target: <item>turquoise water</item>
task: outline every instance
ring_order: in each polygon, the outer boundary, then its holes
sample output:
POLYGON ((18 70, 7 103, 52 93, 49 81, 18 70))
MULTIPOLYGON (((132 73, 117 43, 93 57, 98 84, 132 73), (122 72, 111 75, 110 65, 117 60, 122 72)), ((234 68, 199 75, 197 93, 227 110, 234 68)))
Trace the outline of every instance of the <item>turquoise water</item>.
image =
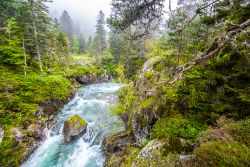
POLYGON ((104 159, 102 152, 100 148, 101 142, 105 136, 124 130, 124 126, 122 122, 118 117, 109 115, 108 112, 110 106, 116 102, 117 98, 115 94, 122 85, 115 83, 103 83, 82 87, 77 91, 75 96, 60 112, 56 118, 53 126, 54 127, 47 131, 47 138, 28 160, 21 167, 100 167, 103 165, 104 159), (81 138, 68 144, 67 144, 62 141, 62 130, 64 122, 72 115, 79 115, 88 122, 87 133, 81 138))

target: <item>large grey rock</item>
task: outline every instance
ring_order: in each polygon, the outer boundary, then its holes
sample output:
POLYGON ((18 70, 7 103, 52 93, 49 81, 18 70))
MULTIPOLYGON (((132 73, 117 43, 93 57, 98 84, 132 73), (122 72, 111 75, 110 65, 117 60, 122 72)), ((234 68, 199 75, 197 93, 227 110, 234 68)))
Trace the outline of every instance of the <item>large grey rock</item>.
POLYGON ((33 138, 37 141, 42 141, 46 139, 46 134, 44 130, 46 128, 46 124, 43 121, 39 121, 35 124, 30 124, 27 129, 27 133, 28 132, 30 136, 35 137, 33 138))
POLYGON ((22 133, 21 129, 17 127, 11 129, 12 136, 15 141, 16 145, 17 144, 21 143, 26 140, 26 136, 22 133))
POLYGON ((86 133, 87 126, 87 122, 80 117, 81 116, 76 115, 71 117, 64 123, 63 132, 63 137, 65 142, 69 142, 74 139, 76 139, 80 137, 85 133, 86 133))
MULTIPOLYGON (((169 140, 163 139, 154 139, 156 140, 149 141, 147 145, 141 150, 137 157, 137 160, 141 159, 142 160, 151 160, 155 157, 157 156, 161 156, 160 151, 163 147, 168 141, 169 140)), ((132 167, 136 167, 136 163, 134 163, 132 167)))
POLYGON ((134 134, 137 144, 141 144, 143 140, 145 140, 149 138, 149 135, 151 131, 152 127, 151 125, 153 124, 154 117, 148 116, 147 114, 143 114, 138 112, 133 114, 132 123, 133 134, 134 134), (146 121, 141 121, 144 120, 146 121), (146 122, 148 123, 145 123, 146 122))
POLYGON ((162 139, 156 139, 148 142, 148 143, 140 152, 135 160, 132 165, 132 167, 145 167, 143 166, 152 167, 180 167, 187 166, 189 162, 193 157, 193 155, 186 155, 186 151, 185 151, 189 145, 189 140, 182 139, 176 138, 164 138, 162 139))
POLYGON ((151 58, 145 62, 143 68, 142 72, 139 77, 135 83, 133 90, 137 96, 136 102, 138 103, 142 103, 150 98, 155 99, 152 102, 144 104, 140 107, 139 108, 140 104, 136 105, 135 110, 136 112, 133 113, 132 121, 132 125, 133 133, 138 144, 141 144, 143 140, 148 139, 153 126, 155 123, 159 118, 161 114, 161 110, 158 109, 157 99, 157 95, 158 87, 154 84, 158 82, 159 78, 159 73, 155 72, 153 68, 157 61, 158 61, 162 58, 159 56, 151 58))
POLYGON ((153 66, 157 60, 158 61, 161 57, 159 56, 155 56, 157 57, 153 57, 146 61, 144 64, 142 72, 144 73, 148 71, 151 71, 153 68, 153 66))
POLYGON ((4 135, 4 130, 0 125, 0 144, 2 142, 4 135))

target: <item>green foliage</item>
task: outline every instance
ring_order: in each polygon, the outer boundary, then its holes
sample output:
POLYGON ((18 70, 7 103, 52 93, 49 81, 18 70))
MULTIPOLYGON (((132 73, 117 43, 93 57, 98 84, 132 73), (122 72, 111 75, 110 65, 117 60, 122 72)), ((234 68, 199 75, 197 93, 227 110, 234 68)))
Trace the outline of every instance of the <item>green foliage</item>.
POLYGON ((120 103, 118 103, 114 106, 111 106, 110 109, 110 114, 113 115, 121 115, 125 113, 126 113, 126 107, 120 103))
POLYGON ((80 50, 80 46, 78 37, 74 34, 72 38, 72 47, 73 53, 79 53, 80 50))
POLYGON ((169 139, 169 143, 165 144, 162 149, 162 151, 161 149, 163 155, 165 156, 169 154, 170 153, 175 153, 180 154, 182 152, 183 148, 182 144, 180 139, 175 137, 170 137, 169 139))
POLYGON ((142 146, 143 147, 147 145, 149 141, 148 139, 144 139, 141 144, 142 146))
POLYGON ((74 76, 72 77, 87 75, 93 74, 96 75, 102 75, 104 73, 103 69, 99 68, 96 66, 92 64, 88 64, 90 65, 82 65, 82 66, 80 65, 72 66, 67 69, 66 74, 68 76, 74 76))
POLYGON ((151 98, 147 98, 139 102, 138 107, 139 111, 147 110, 145 111, 147 111, 152 109, 156 101, 157 100, 153 97, 149 97, 151 98))
POLYGON ((249 166, 250 164, 250 156, 249 152, 250 152, 249 148, 245 146, 233 143, 231 143, 220 141, 222 142, 210 142, 205 144, 198 148, 194 151, 195 157, 195 158, 191 164, 194 166, 215 167, 219 166, 230 167, 249 166))
POLYGON ((128 117, 124 120, 123 121, 125 122, 127 129, 126 129, 128 133, 131 133, 132 127, 132 122, 133 112, 133 107, 135 103, 136 97, 134 93, 131 89, 131 85, 127 85, 127 86, 122 87, 117 94, 119 98, 119 99, 115 106, 111 107, 110 110, 110 114, 119 115, 119 116, 123 116, 128 117))
POLYGON ((135 79, 137 72, 138 74, 138 69, 141 69, 145 61, 146 61, 145 58, 141 57, 133 56, 129 56, 131 57, 127 57, 126 61, 125 59, 124 73, 126 77, 127 78, 131 80, 135 80, 136 78, 135 79))
POLYGON ((1 63, 7 65, 11 65, 20 67, 20 66, 24 64, 22 50, 20 46, 21 43, 18 32, 20 29, 15 19, 13 18, 6 21, 6 25, 5 29, 0 30, 0 31, 4 31, 0 33, 1 40, 0 43, 1 47, 0 48, 0 53, 1 63))
POLYGON ((153 71, 149 71, 144 74, 146 79, 148 80, 152 79, 153 75, 154 77, 154 72, 153 71))
POLYGON ((124 66, 120 64, 120 65, 117 66, 115 71, 117 75, 117 77, 120 81, 121 82, 127 81, 126 80, 124 73, 124 66))
POLYGON ((213 123, 222 115, 226 115, 228 117, 233 117, 238 119, 243 118, 249 115, 248 107, 250 103, 249 102, 249 83, 250 75, 248 74, 250 58, 245 54, 244 49, 240 52, 235 52, 231 50, 228 46, 224 52, 215 60, 210 61, 208 66, 202 66, 194 68, 193 70, 187 73, 184 80, 180 82, 176 92, 177 95, 174 109, 184 113, 189 113, 197 118, 202 122, 213 123))
POLYGON ((191 120, 184 118, 181 116, 176 115, 175 117, 162 118, 157 121, 153 128, 151 135, 152 138, 172 137, 178 137, 186 139, 195 139, 196 137, 199 133, 200 132, 206 129, 206 127, 199 123, 193 120, 191 120))
POLYGON ((250 119, 245 119, 247 120, 244 120, 236 122, 231 123, 225 127, 230 131, 230 133, 234 138, 237 141, 241 143, 246 145, 246 146, 250 147, 250 119))
POLYGON ((111 109, 111 113, 117 115, 128 114, 132 113, 131 108, 132 107, 136 97, 133 92, 132 90, 131 92, 130 86, 126 86, 122 88, 121 88, 117 94, 119 98, 119 100, 116 106, 111 109))

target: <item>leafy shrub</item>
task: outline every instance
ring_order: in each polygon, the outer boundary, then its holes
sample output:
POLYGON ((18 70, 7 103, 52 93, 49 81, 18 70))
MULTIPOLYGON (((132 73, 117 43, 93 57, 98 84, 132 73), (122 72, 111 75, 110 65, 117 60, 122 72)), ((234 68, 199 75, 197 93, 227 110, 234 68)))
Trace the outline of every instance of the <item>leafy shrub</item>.
POLYGON ((206 129, 206 127, 197 122, 193 120, 189 120, 180 116, 174 116, 176 117, 163 118, 159 119, 154 126, 152 131, 151 136, 153 138, 172 137, 178 137, 186 139, 194 139, 198 135, 200 131, 202 131, 206 129))

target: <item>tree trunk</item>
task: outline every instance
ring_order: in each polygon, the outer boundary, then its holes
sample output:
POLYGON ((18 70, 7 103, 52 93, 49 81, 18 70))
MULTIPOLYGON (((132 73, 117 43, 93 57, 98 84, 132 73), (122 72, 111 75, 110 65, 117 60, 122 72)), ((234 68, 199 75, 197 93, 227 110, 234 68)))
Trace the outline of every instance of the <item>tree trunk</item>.
POLYGON ((37 52, 37 56, 39 64, 40 70, 42 77, 43 80, 44 74, 42 65, 41 54, 39 43, 38 38, 36 25, 35 18, 36 15, 34 10, 34 6, 33 2, 34 3, 36 2, 32 1, 32 4, 31 8, 33 16, 32 20, 33 24, 33 27, 35 42, 37 52))
POLYGON ((25 44, 23 36, 22 38, 23 49, 24 61, 24 72, 25 78, 27 75, 27 61, 26 57, 25 44))

